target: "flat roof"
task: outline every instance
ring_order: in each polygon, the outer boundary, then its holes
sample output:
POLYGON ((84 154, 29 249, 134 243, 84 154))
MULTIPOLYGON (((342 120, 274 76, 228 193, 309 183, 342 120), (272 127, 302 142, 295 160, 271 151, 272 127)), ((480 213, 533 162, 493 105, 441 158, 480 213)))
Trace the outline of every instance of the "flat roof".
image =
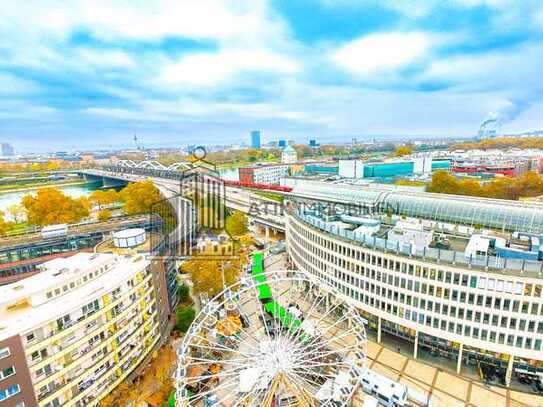
POLYGON ((136 272, 145 269, 150 263, 142 255, 130 256, 119 256, 107 253, 79 253, 68 258, 58 258, 47 262, 42 265, 43 271, 33 276, 17 282, 0 287, 0 340, 19 334, 24 334, 79 308, 109 292, 132 277, 136 272), (81 281, 79 285, 48 300, 46 298, 46 292, 53 290, 70 282, 74 282, 91 272, 107 264, 112 265, 106 271, 85 282, 81 281))

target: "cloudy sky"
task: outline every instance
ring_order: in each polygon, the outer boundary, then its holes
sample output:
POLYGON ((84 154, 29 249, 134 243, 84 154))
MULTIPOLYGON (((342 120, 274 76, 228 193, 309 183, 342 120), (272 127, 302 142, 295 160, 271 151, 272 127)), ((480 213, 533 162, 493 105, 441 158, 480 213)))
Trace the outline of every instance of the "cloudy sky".
POLYGON ((320 140, 337 141, 385 136, 467 136, 475 134, 482 120, 491 112, 499 112, 505 133, 543 128, 543 3, 539 0, 181 0, 110 0, 32 1, 3 0, 0 9, 0 141, 10 141, 21 150, 99 147, 129 145, 135 132, 144 145, 248 141, 248 131, 260 128, 266 141, 282 137, 305 141, 311 136, 320 140))

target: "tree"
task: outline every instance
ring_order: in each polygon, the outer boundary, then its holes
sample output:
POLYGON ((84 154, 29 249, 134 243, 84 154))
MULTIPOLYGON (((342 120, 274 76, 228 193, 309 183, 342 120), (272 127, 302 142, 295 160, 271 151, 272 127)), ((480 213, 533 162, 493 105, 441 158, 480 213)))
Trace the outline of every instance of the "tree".
POLYGON ((45 188, 38 190, 36 196, 30 195, 23 196, 22 204, 27 213, 27 219, 30 224, 38 226, 42 226, 61 223, 75 223, 89 216, 90 204, 88 200, 84 197, 76 198, 69 197, 59 190, 54 188, 45 188))
POLYGON ((121 200, 125 203, 124 208, 127 214, 150 213, 154 205, 158 204, 161 198, 159 191, 149 179, 145 181, 131 183, 124 188, 120 193, 121 200))
POLYGON ((25 209, 21 204, 11 204, 7 209, 8 212, 15 223, 18 223, 22 221, 25 215, 26 214, 25 209))
POLYGON ((429 192, 442 193, 454 194, 458 189, 458 182, 456 178, 445 170, 439 170, 433 173, 432 180, 426 189, 428 193, 429 192))
POLYGON ((107 190, 96 190, 91 193, 89 199, 93 204, 98 205, 99 209, 103 209, 103 207, 113 204, 119 200, 119 194, 113 189, 109 189, 107 190))
POLYGON ((232 236, 239 236, 247 233, 247 216, 243 212, 236 210, 230 215, 226 218, 225 224, 225 228, 228 233, 232 236))
POLYGON ((111 210, 107 209, 103 209, 99 211, 97 217, 100 222, 103 222, 111 218, 112 217, 112 213, 111 210))
POLYGON ((190 288, 185 284, 183 284, 178 287, 178 291, 179 299, 181 303, 185 303, 189 302, 190 298, 190 288))
POLYGON ((193 292, 197 294, 206 293, 209 297, 213 297, 223 290, 223 271, 224 273, 224 279, 226 286, 231 285, 238 281, 241 270, 241 261, 237 259, 227 261, 217 260, 209 260, 205 257, 199 258, 197 256, 181 265, 181 271, 190 274, 191 280, 193 284, 193 292))
POLYGON ((10 228, 11 226, 10 222, 6 222, 4 218, 4 212, 2 211, 0 211, 0 235, 5 235, 10 228))
POLYGON ((398 146, 393 154, 397 157, 405 156, 406 155, 410 155, 412 152, 412 148, 408 146, 398 146))
POLYGON ((256 241, 254 237, 248 234, 246 234, 244 235, 239 237, 239 241, 242 246, 244 247, 248 247, 254 244, 256 241))
POLYGON ((180 305, 176 310, 176 322, 175 329, 180 332, 185 333, 189 328, 195 317, 196 313, 194 309, 190 306, 184 306, 180 305))

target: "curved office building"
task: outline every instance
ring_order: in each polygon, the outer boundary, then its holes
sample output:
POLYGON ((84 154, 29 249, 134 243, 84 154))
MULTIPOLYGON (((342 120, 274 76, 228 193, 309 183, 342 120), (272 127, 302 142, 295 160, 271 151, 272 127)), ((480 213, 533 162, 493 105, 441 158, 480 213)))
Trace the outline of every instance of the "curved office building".
POLYGON ((362 315, 368 320, 368 328, 375 331, 379 342, 385 333, 412 342, 415 356, 425 352, 444 357, 455 363, 458 373, 466 366, 492 365, 506 385, 517 375, 543 373, 543 245, 539 242, 543 219, 543 206, 459 197, 436 198, 435 194, 378 191, 349 187, 327 186, 319 189, 295 188, 287 216, 287 244, 290 258, 296 268, 335 287, 358 306, 362 315), (400 211, 395 213, 374 211, 360 215, 360 219, 378 219, 381 223, 379 230, 367 227, 371 222, 353 221, 355 204, 373 204, 383 199, 399 201, 400 211), (317 201, 330 203, 335 200, 341 202, 352 214, 335 216, 333 210, 319 211, 317 201), (475 222, 471 222, 473 211, 478 211, 475 222), (466 225, 477 223, 475 227, 466 225))

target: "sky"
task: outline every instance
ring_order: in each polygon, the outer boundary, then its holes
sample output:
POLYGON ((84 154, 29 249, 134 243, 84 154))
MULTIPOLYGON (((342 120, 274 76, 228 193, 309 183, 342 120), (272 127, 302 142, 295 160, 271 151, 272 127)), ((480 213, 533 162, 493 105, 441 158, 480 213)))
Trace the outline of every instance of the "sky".
POLYGON ((492 112, 500 117, 505 134, 543 128, 543 3, 539 0, 339 0, 74 0, 70 1, 3 0, 0 9, 0 141, 12 142, 19 151, 129 147, 136 133, 142 145, 226 144, 248 142, 250 130, 259 129, 265 141, 285 138, 307 143, 308 138, 336 142, 387 137, 463 137, 475 135, 481 122, 492 112))

